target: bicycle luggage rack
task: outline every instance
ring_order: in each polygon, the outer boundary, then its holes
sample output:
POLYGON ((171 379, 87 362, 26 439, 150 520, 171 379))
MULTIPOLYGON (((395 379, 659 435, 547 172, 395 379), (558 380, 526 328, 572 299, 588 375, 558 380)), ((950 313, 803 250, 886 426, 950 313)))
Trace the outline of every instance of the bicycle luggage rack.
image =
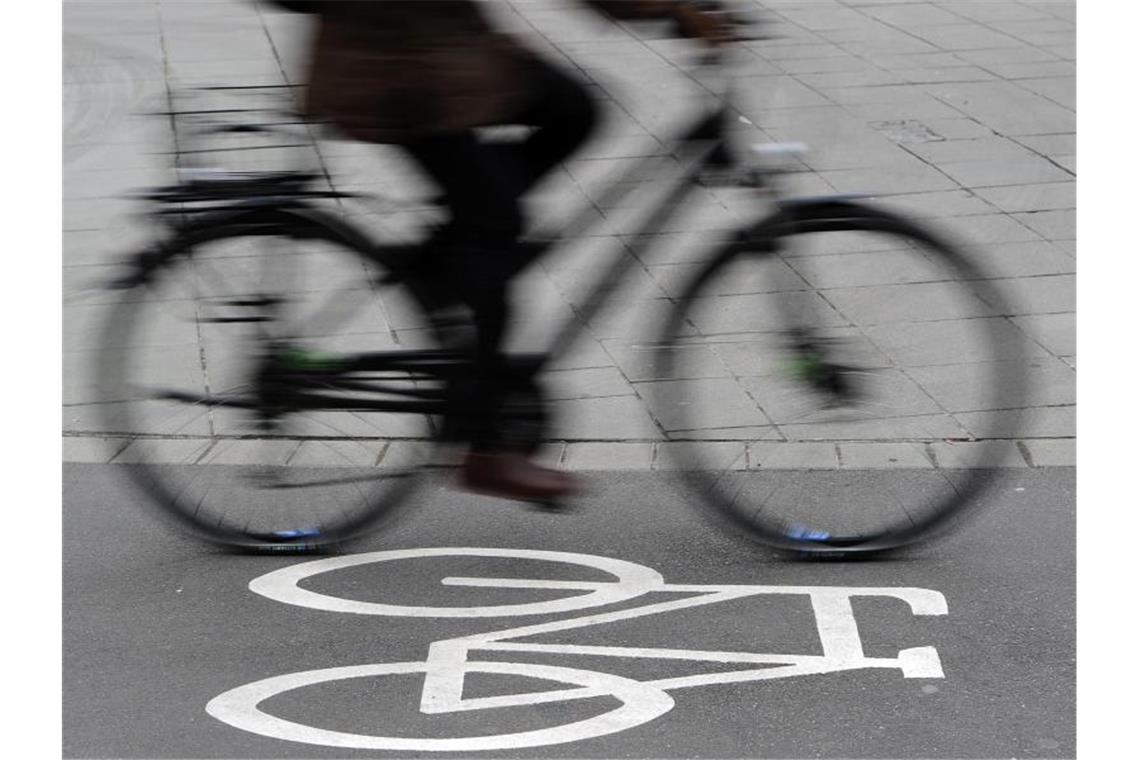
POLYGON ((359 194, 313 187, 327 177, 317 164, 316 141, 311 129, 324 123, 303 118, 291 108, 291 85, 204 86, 176 94, 176 99, 205 102, 186 109, 172 108, 151 112, 171 119, 174 132, 174 155, 178 183, 144 190, 132 196, 161 206, 150 213, 161 218, 177 217, 240 207, 284 205, 305 199, 359 197, 359 194), (252 160, 256 163, 271 163, 278 158, 292 168, 226 168, 204 164, 252 160), (269 97, 270 103, 235 108, 217 100, 228 93, 242 98, 243 104, 259 93, 269 97))
POLYGON ((224 207, 286 204, 290 201, 304 199, 357 197, 356 193, 316 189, 307 186, 323 177, 315 172, 266 172, 262 173, 232 172, 224 170, 192 169, 179 172, 183 180, 178 184, 156 188, 139 193, 136 198, 167 206, 179 206, 158 209, 152 213, 165 216, 212 211, 224 207))

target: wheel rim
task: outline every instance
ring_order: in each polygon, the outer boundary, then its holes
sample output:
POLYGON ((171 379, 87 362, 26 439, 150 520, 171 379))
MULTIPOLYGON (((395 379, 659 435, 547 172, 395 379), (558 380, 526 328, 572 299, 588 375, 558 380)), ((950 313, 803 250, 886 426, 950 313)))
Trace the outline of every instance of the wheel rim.
MULTIPOLYGON (((324 238, 243 237, 221 227, 186 237, 185 244, 149 282, 125 294, 107 327, 100 362, 103 433, 131 440, 115 460, 128 465, 134 476, 182 527, 229 546, 312 548, 353 537, 374 524, 402 497, 419 467, 430 459, 435 422, 424 415, 282 410, 269 416, 257 381, 270 337, 325 353, 409 349, 431 346, 415 306, 393 287, 378 292, 361 253, 329 232, 324 238), (187 394, 183 399, 170 399, 171 392, 187 394)), ((420 388, 439 385, 404 373, 392 382, 420 388)))
POLYGON ((736 528, 767 544, 808 552, 873 552, 898 547, 932 536, 977 499, 992 475, 990 467, 1011 450, 1024 388, 1023 338, 1009 322, 996 290, 972 266, 925 233, 893 218, 875 215, 863 220, 804 222, 782 228, 799 244, 813 237, 813 244, 771 254, 750 253, 746 246, 729 246, 684 292, 659 354, 658 418, 676 443, 670 447, 702 495, 736 528), (828 387, 837 378, 858 390, 856 403, 827 404, 847 394, 828 387), (741 334, 742 314, 754 317, 761 326, 741 334), (821 351, 793 349, 797 341, 824 345, 821 351), (789 329, 806 327, 812 331, 807 341, 789 329))

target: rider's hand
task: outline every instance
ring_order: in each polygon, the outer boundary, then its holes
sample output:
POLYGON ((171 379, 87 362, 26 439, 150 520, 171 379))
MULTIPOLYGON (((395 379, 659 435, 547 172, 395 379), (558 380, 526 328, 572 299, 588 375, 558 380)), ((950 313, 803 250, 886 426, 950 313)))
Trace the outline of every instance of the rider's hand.
POLYGON ((710 46, 719 47, 736 41, 738 38, 734 30, 730 14, 722 10, 715 10, 715 6, 703 7, 699 4, 686 2, 680 5, 675 14, 675 18, 682 34, 690 38, 698 38, 710 46))

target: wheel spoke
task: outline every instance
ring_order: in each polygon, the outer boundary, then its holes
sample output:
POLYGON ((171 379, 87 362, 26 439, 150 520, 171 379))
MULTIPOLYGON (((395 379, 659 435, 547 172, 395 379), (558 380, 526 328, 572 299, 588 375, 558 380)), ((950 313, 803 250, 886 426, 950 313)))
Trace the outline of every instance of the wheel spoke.
POLYGON ((895 548, 929 537, 976 498, 986 483, 993 456, 983 443, 1011 436, 1009 408, 1018 406, 1024 385, 1023 338, 1002 318, 1001 295, 963 257, 940 239, 895 216, 853 207, 842 225, 805 207, 794 224, 773 226, 782 248, 777 255, 753 256, 747 242, 729 244, 710 259, 682 292, 657 351, 659 419, 676 443, 672 447, 702 499, 754 539, 785 549, 867 551, 895 548), (749 451, 750 470, 727 477, 722 465, 727 444, 749 451), (946 451, 944 441, 962 437, 964 431, 973 444, 946 451))
MULTIPOLYGON (((281 235, 247 235, 248 226, 198 225, 167 246, 163 264, 139 290, 125 292, 106 328, 100 367, 101 405, 106 430, 131 437, 131 475, 177 524, 212 542, 247 547, 283 545, 295 550, 350 539, 378 524, 403 497, 433 450, 432 427, 419 407, 443 396, 430 357, 417 369, 416 352, 392 341, 393 330, 370 288, 371 250, 359 250, 331 219, 326 228, 309 228, 304 240, 292 239, 283 219, 281 235), (272 347, 286 338, 304 337, 307 355, 352 357, 363 351, 389 355, 393 370, 380 363, 361 374, 274 369, 272 347), (410 407, 344 411, 290 405, 290 398, 311 405, 321 400, 313 391, 330 393, 340 406, 386 398, 406 399, 410 407), (377 470, 376 464, 388 441, 399 441, 400 451, 377 470)), ((427 333, 410 299, 405 299, 399 328, 427 333)), ((387 294, 394 309, 401 294, 394 290, 387 294)))

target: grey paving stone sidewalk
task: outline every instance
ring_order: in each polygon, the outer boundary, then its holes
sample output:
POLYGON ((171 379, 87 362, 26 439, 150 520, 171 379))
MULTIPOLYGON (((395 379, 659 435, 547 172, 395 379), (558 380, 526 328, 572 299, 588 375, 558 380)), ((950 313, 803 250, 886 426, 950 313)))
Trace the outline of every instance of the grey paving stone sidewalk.
MULTIPOLYGON (((1032 384, 1017 440, 1000 445, 1002 461, 1017 467, 1075 463, 1075 3, 1070 0, 943 0, 932 2, 865 0, 769 0, 754 4, 776 39, 746 43, 748 63, 737 71, 744 131, 764 141, 805 141, 813 146, 791 188, 803 194, 856 192, 875 194, 882 205, 921 219, 955 236, 1010 297, 1009 332, 1027 343, 1032 384)), ((249 0, 64 0, 64 429, 66 459, 110 461, 128 449, 96 416, 92 364, 112 296, 98 288, 122 256, 154 239, 156 230, 138 216, 129 191, 174 180, 170 120, 140 114, 170 106, 170 96, 200 85, 276 85, 303 82, 307 20, 249 0)), ((624 297, 589 323, 590 331, 550 377, 563 424, 551 457, 570 469, 668 468, 667 415, 646 392, 655 381, 645 348, 701 254, 724 232, 758 216, 754 198, 711 189, 667 225, 652 261, 638 261, 624 297)), ((709 80, 692 69, 693 45, 665 37, 654 25, 614 25, 572 0, 512 0, 484 4, 497 21, 592 80, 609 116, 596 138, 539 190, 532 204, 535 217, 552 226, 583 201, 598 201, 604 184, 637 158, 655 153, 691 113, 709 80)), ((732 406, 727 380, 710 371, 709 376, 683 378, 689 392, 724 396, 724 420, 710 422, 707 438, 749 438, 709 441, 737 466, 808 468, 953 466, 960 442, 917 451, 905 443, 773 440, 748 433, 768 423, 758 411, 732 406)), ((583 301, 602 252, 629 244, 636 208, 599 208, 602 224, 548 265, 527 275, 521 289, 517 345, 538 342, 553 317, 570 315, 583 301)), ((368 191, 416 205, 431 190, 395 149, 329 141, 317 156, 337 189, 368 191)), ((890 291, 874 278, 893 270, 890 252, 856 252, 826 275, 849 309, 903 308, 907 299, 927 298, 920 285, 890 291)), ((343 210, 376 236, 414 235, 423 214, 355 204, 343 210)), ((937 371, 911 378, 955 423, 968 428, 974 409, 966 387, 940 387, 937 371)), ((717 294, 718 330, 742 331, 749 292, 717 294)), ((898 346, 936 346, 940 337, 904 323, 892 336, 898 346)), ((194 447, 171 441, 178 462, 194 447)))

